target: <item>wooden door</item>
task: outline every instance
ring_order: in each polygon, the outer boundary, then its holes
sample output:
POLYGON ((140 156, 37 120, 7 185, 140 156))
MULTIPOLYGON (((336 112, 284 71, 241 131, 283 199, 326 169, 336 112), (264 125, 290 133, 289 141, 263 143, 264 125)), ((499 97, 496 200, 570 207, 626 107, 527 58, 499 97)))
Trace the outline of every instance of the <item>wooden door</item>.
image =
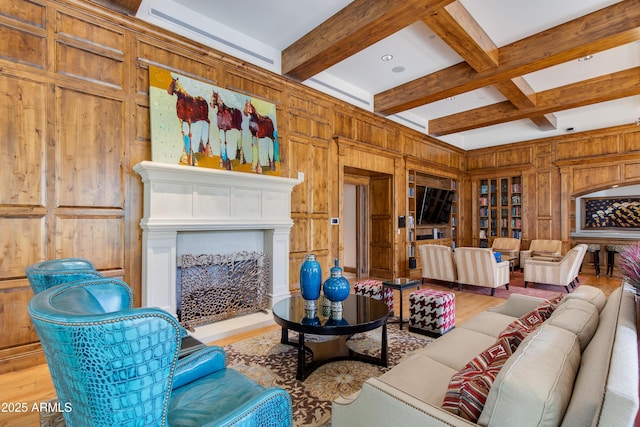
POLYGON ((393 277, 393 199, 392 195, 393 185, 392 177, 389 175, 377 175, 371 177, 370 191, 369 195, 370 207, 370 275, 374 277, 389 278, 393 277))

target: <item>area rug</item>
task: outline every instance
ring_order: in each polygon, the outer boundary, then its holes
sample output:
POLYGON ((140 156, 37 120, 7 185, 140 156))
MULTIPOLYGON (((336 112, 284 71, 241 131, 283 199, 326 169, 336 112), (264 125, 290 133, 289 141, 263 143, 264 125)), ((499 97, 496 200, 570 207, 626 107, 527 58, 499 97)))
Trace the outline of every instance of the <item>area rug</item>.
MULTIPOLYGON (((396 324, 389 324, 388 329, 388 348, 389 368, 382 367, 356 361, 339 361, 320 366, 304 381, 296 381, 297 349, 289 345, 280 344, 280 330, 239 342, 225 347, 228 356, 229 366, 238 370, 265 387, 278 386, 286 390, 292 398, 295 426, 330 426, 331 404, 335 398, 348 396, 359 390, 368 378, 378 376, 387 371, 415 351, 427 345, 434 339, 402 330, 401 332, 396 324)), ((354 336, 349 342, 350 348, 361 353, 379 357, 381 333, 379 329, 371 332, 354 336)), ((295 339, 295 333, 290 332, 290 338, 295 339)), ((306 335, 305 340, 313 339, 313 336, 306 335)))
MULTIPOLYGON (((235 368, 265 387, 277 386, 286 390, 292 398, 295 426, 324 427, 330 426, 332 401, 340 396, 348 396, 359 390, 368 378, 378 376, 387 371, 412 353, 428 345, 433 339, 425 336, 398 329, 398 325, 391 323, 388 327, 388 349, 389 367, 382 367, 356 361, 336 361, 319 367, 304 381, 296 381, 297 349, 293 346, 280 344, 280 329, 265 334, 249 338, 224 347, 227 354, 228 367, 235 368)), ((349 341, 350 348, 361 353, 379 357, 381 334, 381 329, 353 336, 349 341)), ((62 427, 66 424, 60 412, 41 414, 40 427, 62 427)), ((310 341, 327 338, 318 336, 306 335, 305 340, 310 341)), ((290 339, 296 339, 295 333, 290 332, 290 339)))

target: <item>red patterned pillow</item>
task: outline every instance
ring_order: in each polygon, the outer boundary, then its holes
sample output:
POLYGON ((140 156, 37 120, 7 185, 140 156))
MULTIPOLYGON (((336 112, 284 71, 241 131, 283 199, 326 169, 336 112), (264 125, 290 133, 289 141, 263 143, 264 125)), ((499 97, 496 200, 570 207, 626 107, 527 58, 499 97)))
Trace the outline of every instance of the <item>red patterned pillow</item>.
POLYGON ((544 320, 547 320, 559 305, 562 300, 564 296, 563 294, 559 294, 558 296, 552 299, 547 300, 539 305, 536 310, 544 320))
POLYGON ((473 359, 458 372, 452 376, 442 404, 444 409, 471 421, 476 422, 482 411, 492 384, 499 371, 512 353, 510 343, 505 339, 498 339, 498 341, 473 359))
POLYGON ((535 309, 509 324, 501 333, 497 339, 504 338, 509 342, 512 351, 515 351, 520 344, 528 334, 534 330, 550 317, 553 312, 558 306, 564 296, 562 293, 558 297, 548 300, 542 303, 535 309))

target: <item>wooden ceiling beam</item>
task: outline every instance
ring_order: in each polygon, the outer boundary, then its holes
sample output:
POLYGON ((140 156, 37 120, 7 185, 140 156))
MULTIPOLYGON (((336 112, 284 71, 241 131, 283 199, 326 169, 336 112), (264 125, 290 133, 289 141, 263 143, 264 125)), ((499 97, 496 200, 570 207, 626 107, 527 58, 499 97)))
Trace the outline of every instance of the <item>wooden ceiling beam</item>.
MULTIPOLYGON (((495 86, 517 109, 525 109, 535 107, 537 102, 536 95, 534 91, 524 78, 520 77, 505 81, 496 83, 495 86)), ((542 114, 544 115, 529 117, 536 126, 545 131, 556 129, 557 123, 557 118, 552 114, 542 114)))
POLYGON ((418 21, 424 16, 453 2, 455 0, 406 0, 400 2, 396 0, 354 0, 353 2, 285 49, 282 53, 282 74, 297 81, 303 81, 321 72, 356 53, 400 30, 418 21))
POLYGON ((510 102, 506 101, 467 111, 435 119, 429 121, 428 130, 429 135, 440 136, 522 119, 535 117, 559 111, 585 106, 640 94, 640 66, 626 70, 536 93, 536 105, 528 108, 519 109, 510 102))
MULTIPOLYGON (((495 44, 462 4, 457 1, 423 18, 423 22, 464 59, 476 72, 480 72, 499 67, 498 48, 495 44)), ((535 105, 535 95, 533 90, 521 76, 517 78, 496 83, 495 87, 510 101, 518 108, 528 108, 535 105)), ((532 117, 532 121, 543 130, 553 129, 556 121, 554 117, 542 115, 537 117, 532 117)))
POLYGON ((423 18, 422 21, 438 36, 463 58, 474 70, 479 72, 496 67, 499 63, 498 54, 498 48, 461 3, 456 1, 441 9, 436 11, 423 18))
POLYGON ((375 112, 387 115, 393 114, 473 90, 517 77, 590 54, 640 40, 640 0, 625 0, 608 7, 507 45, 499 49, 499 67, 477 72, 468 63, 461 63, 374 95, 375 112))

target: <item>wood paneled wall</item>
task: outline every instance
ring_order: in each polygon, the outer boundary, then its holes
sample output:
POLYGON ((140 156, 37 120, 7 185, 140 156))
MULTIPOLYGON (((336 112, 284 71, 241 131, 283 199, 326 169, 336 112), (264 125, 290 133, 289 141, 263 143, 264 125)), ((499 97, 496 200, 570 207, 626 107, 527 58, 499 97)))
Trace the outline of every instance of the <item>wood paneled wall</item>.
MULTIPOLYGON (((464 152, 382 118, 158 28, 80 0, 3 0, 0 4, 0 105, 4 113, 0 117, 0 178, 3 184, 0 190, 0 320, 4 329, 0 337, 0 373, 43 362, 37 336, 28 318, 27 305, 32 293, 24 274, 25 266, 42 260, 63 257, 88 257, 104 275, 121 278, 132 286, 138 305, 140 300, 142 184, 131 168, 142 160, 151 160, 148 85, 148 67, 152 64, 276 104, 283 176, 296 177, 303 171, 306 180, 294 188, 292 204, 293 226, 290 249, 290 287, 296 288, 300 263, 306 253, 315 252, 326 271, 340 253, 341 227, 329 225, 329 217, 340 217, 343 167, 358 162, 375 150, 378 163, 392 160, 389 175, 402 177, 390 181, 394 205, 381 212, 393 221, 405 204, 404 164, 407 159, 462 173, 464 152), (349 150, 341 152, 334 136, 349 139, 349 150)), ((381 245, 393 257, 389 264, 395 273, 402 273, 406 259, 404 237, 393 229, 385 234, 393 241, 381 245)))
MULTIPOLYGON (((589 135, 538 141, 467 153, 382 118, 158 28, 79 0, 3 0, 0 4, 0 118, 0 237, 2 252, 0 259, 0 373, 44 362, 37 337, 28 318, 27 305, 32 293, 24 274, 25 266, 42 260, 63 257, 86 257, 106 276, 120 277, 132 286, 138 305, 140 300, 142 184, 131 168, 142 160, 151 160, 148 84, 148 67, 152 64, 276 104, 283 176, 296 177, 303 171, 306 180, 294 188, 292 199, 293 226, 290 244, 290 286, 295 289, 300 264, 306 253, 315 252, 327 272, 333 258, 341 256, 341 226, 329 226, 329 218, 341 216, 344 167, 369 169, 393 176, 391 180, 379 183, 393 196, 391 208, 376 206, 376 213, 394 223, 397 215, 406 215, 406 167, 459 180, 459 245, 470 241, 471 207, 469 173, 491 173, 506 166, 528 171, 527 196, 536 200, 527 228, 529 236, 565 236, 563 198, 577 190, 559 172, 580 176, 584 172, 579 160, 587 158, 595 171, 610 159, 617 169, 598 172, 602 178, 589 182, 590 187, 638 181, 640 142, 637 127, 626 127, 589 135), (562 210, 562 223, 554 221, 562 210)), ((397 276, 406 270, 406 236, 391 225, 384 233, 392 241, 378 246, 392 257, 388 265, 397 276)))
POLYGON ((524 193, 525 215, 523 233, 523 247, 527 248, 531 239, 562 239, 565 250, 574 244, 571 237, 574 226, 575 209, 572 200, 579 196, 608 188, 640 183, 640 127, 631 124, 594 131, 565 135, 558 137, 513 144, 495 148, 469 151, 467 155, 468 172, 473 175, 484 176, 504 176, 510 173, 522 173, 524 180, 524 193))

